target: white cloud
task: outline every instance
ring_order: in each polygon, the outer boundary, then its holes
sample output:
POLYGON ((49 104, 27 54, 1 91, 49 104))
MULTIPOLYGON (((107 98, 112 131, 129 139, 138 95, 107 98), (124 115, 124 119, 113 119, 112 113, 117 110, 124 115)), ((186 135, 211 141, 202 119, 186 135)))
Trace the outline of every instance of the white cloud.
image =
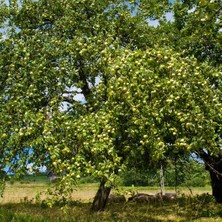
POLYGON ((33 170, 38 170, 40 172, 46 172, 47 170, 46 166, 34 167, 34 165, 35 164, 31 163, 26 166, 27 168, 27 172, 30 174, 32 174, 33 170))

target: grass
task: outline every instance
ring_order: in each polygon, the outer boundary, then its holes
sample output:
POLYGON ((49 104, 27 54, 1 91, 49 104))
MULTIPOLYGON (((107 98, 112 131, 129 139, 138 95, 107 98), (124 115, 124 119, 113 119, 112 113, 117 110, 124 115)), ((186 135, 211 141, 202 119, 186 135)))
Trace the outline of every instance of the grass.
POLYGON ((202 195, 194 198, 181 198, 172 202, 167 202, 149 203, 151 204, 128 202, 124 204, 122 203, 108 204, 106 210, 103 212, 94 213, 90 211, 90 203, 76 202, 72 203, 65 214, 58 206, 52 208, 48 208, 43 205, 39 204, 22 203, 16 204, 4 204, 0 210, 0 220, 5 222, 14 221, 34 221, 43 222, 47 221, 52 222, 74 221, 83 222, 98 222, 105 221, 103 222, 120 221, 124 222, 147 221, 184 221, 221 221, 222 211, 221 207, 215 204, 210 197, 202 195))
MULTIPOLYGON (((144 222, 148 221, 173 222, 179 222, 194 221, 199 222, 204 221, 209 222, 218 221, 222 221, 222 210, 221 205, 215 203, 212 196, 203 193, 210 192, 210 187, 198 188, 192 188, 193 196, 189 195, 190 193, 187 188, 180 188, 180 192, 185 194, 181 195, 178 199, 168 202, 164 201, 164 202, 159 201, 148 203, 137 203, 133 202, 119 203, 108 203, 105 211, 96 213, 91 211, 90 208, 92 199, 99 185, 94 183, 88 184, 81 184, 77 187, 78 189, 73 194, 73 200, 66 209, 66 212, 62 211, 61 207, 56 206, 49 208, 44 204, 36 202, 32 200, 38 192, 46 189, 50 185, 44 178, 35 180, 28 178, 26 180, 18 181, 13 184, 7 184, 5 193, 5 197, 1 200, 0 215, 0 221, 3 222, 81 222, 112 222, 116 221, 123 222, 144 222)), ((136 187, 130 188, 140 192, 155 193, 159 191, 158 187, 136 187)), ((175 188, 167 188, 167 191, 173 191, 175 188)), ((122 187, 122 190, 127 190, 127 187, 122 187)))

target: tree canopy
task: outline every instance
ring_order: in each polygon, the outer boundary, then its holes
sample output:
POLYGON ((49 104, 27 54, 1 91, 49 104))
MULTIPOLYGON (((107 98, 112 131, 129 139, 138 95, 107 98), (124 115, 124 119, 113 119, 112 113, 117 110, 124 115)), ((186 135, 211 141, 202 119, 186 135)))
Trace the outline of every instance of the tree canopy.
POLYGON ((32 165, 34 171, 44 164, 63 178, 57 186, 59 193, 69 191, 75 181, 84 175, 91 175, 102 179, 106 186, 112 186, 119 172, 132 162, 139 162, 143 165, 153 161, 158 161, 175 154, 207 151, 212 155, 221 154, 221 121, 222 117, 221 92, 221 43, 221 1, 177 1, 173 5, 168 1, 129 1, 131 2, 117 0, 109 1, 87 1, 48 0, 30 1, 10 1, 9 5, 1 3, 1 26, 5 31, 0 44, 0 100, 1 170, 8 166, 10 171, 18 175, 26 173, 28 163, 32 165), (167 22, 164 15, 171 10, 174 15, 174 21, 167 22), (154 27, 149 25, 147 18, 159 20, 159 27, 154 27))

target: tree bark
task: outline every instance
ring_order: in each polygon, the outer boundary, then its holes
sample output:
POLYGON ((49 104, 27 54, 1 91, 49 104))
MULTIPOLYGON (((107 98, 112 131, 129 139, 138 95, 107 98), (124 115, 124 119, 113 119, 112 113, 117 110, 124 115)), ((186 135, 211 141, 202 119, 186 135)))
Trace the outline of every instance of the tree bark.
POLYGON ((215 198, 216 202, 221 203, 222 203, 222 163, 220 160, 219 162, 215 161, 215 163, 210 165, 210 166, 205 167, 207 168, 208 171, 209 169, 210 174, 212 190, 212 194, 215 198))
POLYGON ((105 185, 106 183, 106 179, 102 179, 98 190, 94 198, 94 199, 91 209, 94 211, 102 211, 104 210, 110 193, 111 189, 110 187, 106 187, 105 185))
POLYGON ((212 156, 208 154, 205 153, 205 154, 201 156, 205 163, 206 169, 207 170, 209 171, 211 180, 212 194, 214 197, 217 203, 222 203, 222 157, 221 155, 217 156, 212 156))

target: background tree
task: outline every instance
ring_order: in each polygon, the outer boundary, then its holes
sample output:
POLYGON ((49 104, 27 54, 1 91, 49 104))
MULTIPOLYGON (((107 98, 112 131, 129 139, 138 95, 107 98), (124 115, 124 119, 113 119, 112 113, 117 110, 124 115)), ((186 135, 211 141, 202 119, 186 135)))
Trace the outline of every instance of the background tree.
MULTIPOLYGON (((154 32, 156 43, 158 45, 165 45, 172 48, 181 53, 181 56, 188 57, 194 56, 199 62, 205 62, 214 67, 218 67, 218 79, 211 78, 211 82, 212 88, 216 89, 221 101, 221 74, 220 76, 221 68, 221 43, 222 39, 221 28, 221 15, 222 1, 208 1, 200 0, 196 1, 190 0, 187 1, 175 1, 172 8, 173 20, 168 21, 163 17, 158 20, 160 24, 154 32)), ((221 123, 219 119, 215 120, 217 123, 217 129, 216 129, 218 136, 216 139, 218 143, 217 147, 204 147, 196 152, 197 156, 203 159, 206 165, 206 169, 210 171, 213 193, 219 203, 222 199, 220 191, 221 187, 221 154, 219 150, 221 145, 219 141, 221 137, 221 123), (216 154, 210 151, 215 148, 216 154)))
MULTIPOLYGON (((221 25, 222 1, 217 1, 205 2, 203 1, 198 4, 198 9, 196 11, 197 16, 190 16, 189 21, 196 24, 196 30, 193 30, 194 34, 193 34, 191 39, 188 38, 188 41, 192 41, 194 46, 190 50, 188 53, 192 54, 200 60, 208 61, 214 66, 218 66, 221 71, 221 54, 222 50, 221 46, 222 40, 221 25), (198 44, 197 38, 199 38, 199 42, 198 44)), ((210 152, 209 149, 204 149, 198 153, 200 157, 204 160, 206 165, 206 169, 209 170, 211 178, 212 190, 217 202, 222 202, 222 195, 220 191, 221 187, 222 187, 221 152, 215 154, 210 152)), ((220 81, 212 80, 212 85, 220 91, 220 102, 221 100, 221 72, 220 75, 220 81)), ((218 140, 219 148, 221 147, 221 143, 219 142, 221 138, 221 123, 219 120, 217 129, 218 137, 214 139, 218 140)), ((192 29, 190 24, 188 22, 187 31, 188 32, 192 31, 192 29)))
MULTIPOLYGON (((220 78, 216 79, 212 78, 211 81, 212 88, 216 89, 220 98, 221 103, 221 56, 222 50, 221 46, 222 41, 221 24, 221 17, 222 1, 177 1, 174 5, 173 9, 174 17, 174 22, 166 24, 160 28, 165 34, 161 35, 166 37, 166 35, 170 36, 167 42, 177 50, 183 53, 184 56, 195 56, 199 62, 203 62, 204 61, 215 67, 218 67, 220 71, 218 74, 220 78), (168 31, 166 33, 162 30, 168 31), (167 26, 167 29, 163 28, 167 26)), ((217 125, 216 129, 218 136, 214 139, 218 141, 218 146, 215 147, 216 153, 211 152, 212 147, 205 147, 197 152, 196 153, 199 157, 203 159, 206 165, 206 169, 210 171, 213 194, 218 202, 222 202, 222 198, 220 190, 222 186, 221 179, 221 155, 220 148, 221 144, 219 141, 221 137, 221 124, 220 119, 217 119, 217 125)))

